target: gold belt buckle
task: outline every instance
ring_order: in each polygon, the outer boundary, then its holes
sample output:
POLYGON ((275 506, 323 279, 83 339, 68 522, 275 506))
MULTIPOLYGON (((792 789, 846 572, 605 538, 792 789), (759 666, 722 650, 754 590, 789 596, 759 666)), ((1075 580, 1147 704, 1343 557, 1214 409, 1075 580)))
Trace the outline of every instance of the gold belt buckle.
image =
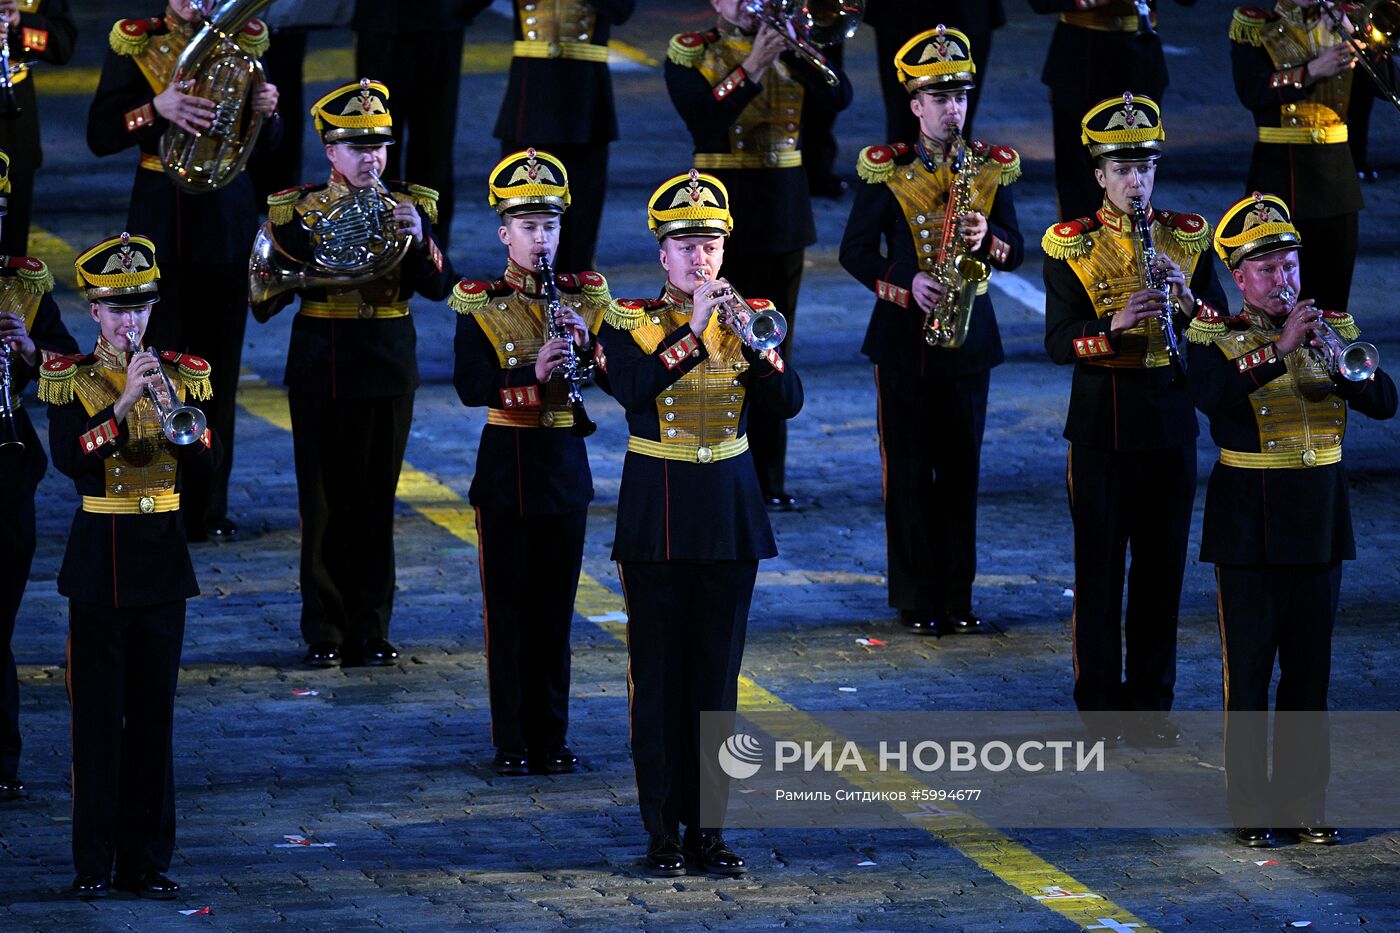
POLYGON ((374 306, 367 302, 361 302, 358 310, 358 314, 361 319, 370 319, 374 317, 374 306))
POLYGON ((153 514, 155 510, 155 505, 154 498, 150 496, 141 496, 138 500, 138 507, 141 514, 153 514))
POLYGON ((1301 458, 1304 465, 1308 467, 1312 467, 1316 465, 1317 461, 1317 452, 1313 449, 1306 449, 1303 453, 1301 458))
POLYGON ((561 56, 562 50, 561 44, 557 41, 548 43, 548 56, 551 58, 558 58, 561 56))
POLYGON ((547 428, 552 427, 555 421, 555 412, 547 410, 540 415, 540 424, 547 428))
POLYGON ((707 446, 698 446, 696 453, 696 459, 698 463, 710 463, 713 459, 713 452, 711 448, 707 446))
POLYGON ((779 153, 776 151, 771 151, 763 153, 763 159, 766 164, 770 166, 777 166, 779 159, 779 153))

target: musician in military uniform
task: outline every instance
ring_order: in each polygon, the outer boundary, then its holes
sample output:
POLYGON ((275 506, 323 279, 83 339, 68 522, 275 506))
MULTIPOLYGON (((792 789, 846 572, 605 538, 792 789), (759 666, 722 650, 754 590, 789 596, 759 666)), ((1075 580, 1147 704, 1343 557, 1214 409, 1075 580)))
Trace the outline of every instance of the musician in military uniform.
POLYGON ((399 654, 388 638, 395 578, 393 536, 394 499, 419 382, 415 331, 408 300, 416 293, 436 302, 447 298, 455 279, 431 232, 438 194, 429 188, 397 182, 380 189, 392 121, 385 85, 364 79, 329 91, 310 108, 331 169, 327 183, 290 189, 268 197, 268 221, 258 238, 250 281, 254 318, 263 323, 299 297, 300 303, 293 323, 284 382, 288 389, 301 522, 301 629, 311 666, 393 664, 399 654), (366 257, 360 265, 334 272, 327 266, 364 247, 366 257), (312 267, 303 280, 296 269, 267 265, 281 254, 312 267), (369 279, 356 287, 340 285, 350 276, 369 279), (374 239, 356 239, 367 230, 374 239))
POLYGON ((493 132, 501 142, 502 156, 532 147, 545 148, 563 163, 574 182, 571 207, 562 219, 558 264, 563 269, 586 269, 592 267, 606 191, 609 145, 619 136, 607 50, 611 28, 622 25, 632 14, 636 0, 565 0, 549 3, 538 0, 513 0, 513 50, 507 87, 493 132))
POLYGON ((749 449, 749 412, 762 405, 779 420, 796 416, 804 400, 800 380, 775 348, 756 352, 720 319, 740 322, 772 310, 772 301, 740 297, 718 277, 732 226, 731 195, 717 177, 692 170, 662 183, 649 200, 649 225, 660 244, 660 262, 668 277, 657 300, 616 300, 605 314, 594 354, 606 388, 625 409, 630 433, 619 493, 613 557, 617 562, 628 613, 630 735, 642 820, 650 837, 646 864, 663 877, 683 874, 687 867, 731 876, 746 871, 744 860, 727 846, 718 827, 699 825, 700 771, 705 768, 707 789, 724 779, 707 755, 696 761, 700 711, 734 711, 749 609, 759 561, 777 554, 749 449))
POLYGON ((1344 561, 1356 558, 1342 446, 1349 412, 1386 420, 1397 413, 1397 387, 1379 366, 1360 365, 1349 378, 1319 355, 1319 327, 1329 326, 1343 343, 1356 340, 1360 331, 1349 313, 1321 309, 1313 299, 1300 300, 1300 247, 1307 246, 1281 197, 1259 192, 1234 204, 1219 223, 1214 242, 1244 300, 1239 316, 1230 317, 1217 307, 1202 306, 1187 331, 1191 392, 1220 451, 1207 490, 1200 558, 1216 565, 1227 732, 1225 751, 1228 802, 1241 844, 1266 847, 1289 836, 1318 845, 1338 842, 1338 830, 1325 826, 1324 797, 1330 769, 1326 720, 1332 638, 1344 561), (1273 778, 1269 774, 1267 749, 1269 688, 1277 656, 1279 676, 1274 721, 1273 778))
POLYGON ((172 351, 140 350, 143 334, 159 295, 157 253, 152 239, 124 234, 99 242, 76 259, 77 277, 100 333, 94 350, 86 356, 54 356, 41 365, 40 399, 49 402, 49 444, 55 467, 71 478, 80 497, 58 579, 58 591, 70 600, 67 685, 72 710, 73 852, 76 874, 72 890, 82 898, 105 896, 110 886, 148 898, 174 899, 180 886, 166 876, 174 849, 176 821, 172 764, 172 717, 188 599, 199 594, 186 543, 179 504, 185 475, 214 467, 220 450, 209 428, 177 445, 161 411, 208 400, 210 367, 203 359, 172 351))
MULTIPOLYGON (((21 796, 25 787, 17 774, 21 744, 17 675, 11 641, 36 546, 35 491, 46 470, 48 462, 28 414, 19 402, 28 383, 37 377, 39 364, 55 354, 77 353, 77 345, 64 326, 52 295, 54 276, 43 262, 32 257, 10 256, 0 262, 0 382, 0 552, 6 556, 0 562, 0 642, 3 646, 0 673, 0 802, 21 796)), ((0 150, 0 228, 6 218, 10 162, 7 154, 0 150)))
POLYGON ((1210 225, 1201 215, 1154 209, 1155 170, 1165 137, 1159 108, 1151 98, 1125 93, 1094 106, 1082 119, 1083 138, 1095 163, 1104 201, 1095 215, 1054 225, 1045 233, 1046 350, 1056 363, 1075 365, 1064 435, 1069 442, 1068 490, 1074 529, 1075 597, 1071 622, 1075 700, 1080 711, 1108 713, 1085 718, 1092 730, 1112 741, 1120 736, 1119 711, 1137 711, 1129 739, 1144 745, 1174 745, 1178 730, 1165 718, 1174 696, 1177 618, 1196 479, 1196 417, 1181 374, 1179 335, 1198 299, 1218 309, 1226 306, 1209 251, 1210 225), (1135 231, 1134 203, 1140 206, 1146 236, 1135 231), (1126 619, 1121 612, 1126 569, 1128 593, 1126 619), (1145 261, 1150 245, 1157 261, 1145 261))
MULTIPOLYGON (((710 0, 719 17, 716 27, 706 32, 675 35, 670 42, 664 74, 670 96, 693 138, 696 168, 714 173, 732 194, 736 233, 727 241, 725 276, 741 294, 769 296, 789 326, 779 353, 791 362, 797 305, 805 250, 816 238, 799 130, 804 107, 819 99, 831 110, 842 111, 851 101, 851 85, 842 72, 833 69, 834 85, 812 63, 790 51, 782 32, 760 21, 742 0, 710 0)), ((793 509, 796 498, 785 488, 786 426, 777 406, 754 406, 751 450, 764 498, 771 509, 793 509)))
POLYGON ((1309 246, 1299 259, 1305 264, 1304 295, 1315 299, 1320 307, 1336 310, 1347 309, 1358 245, 1358 216, 1363 200, 1346 124, 1353 84, 1354 51, 1338 34, 1317 0, 1278 0, 1270 10, 1245 6, 1235 9, 1229 31, 1235 88, 1242 103, 1250 110, 1258 129, 1245 189, 1274 192, 1289 205, 1292 220, 1309 246))
POLYGON ((493 281, 462 280, 448 302, 459 314, 456 331, 454 384, 464 405, 487 407, 469 498, 476 510, 491 709, 491 739, 497 750, 494 766, 502 774, 573 772, 579 761, 567 744, 571 621, 582 560, 588 503, 594 494, 584 438, 593 429, 580 402, 571 405, 565 358, 571 352, 578 377, 592 360, 591 335, 597 331, 610 298, 605 279, 593 270, 554 275, 554 284, 546 283, 560 239, 560 219, 571 202, 567 168, 553 154, 532 149, 506 156, 489 174, 489 201, 501 217, 499 233, 508 254, 504 274, 493 281), (554 325, 550 325, 551 298, 557 301, 554 325))
POLYGON ((962 313, 957 281, 944 282, 931 274, 969 255, 989 270, 1013 271, 1025 255, 1009 186, 1021 175, 1017 151, 961 137, 976 71, 967 35, 941 25, 909 39, 892 60, 921 129, 911 141, 862 149, 856 169, 862 180, 841 244, 840 263, 878 297, 861 351, 875 364, 887 540, 888 598, 906 628, 924 634, 982 631, 983 625, 971 606, 976 566, 976 515, 980 457, 991 369, 1005 359, 986 279, 965 284, 977 293, 969 314, 962 313), (949 206, 950 189, 955 178, 964 203, 949 206))
MULTIPOLYGON (((1060 217, 1071 218, 1094 214, 1101 202, 1101 193, 1095 179, 1093 160, 1087 156, 1079 140, 1081 116, 1097 102, 1129 88, 1160 102, 1169 83, 1162 39, 1156 32, 1158 0, 1149 0, 1151 32, 1145 29, 1134 0, 1029 0, 1033 12, 1058 15, 1041 80, 1048 87, 1051 101, 1056 190, 1060 217)), ((1194 6, 1197 0, 1175 0, 1181 6, 1194 6)))
POLYGON ((34 178, 43 163, 37 100, 27 63, 41 63, 41 67, 65 65, 71 59, 76 39, 76 28, 70 13, 68 0, 0 0, 0 27, 7 31, 10 67, 22 66, 8 79, 12 94, 4 90, 5 77, 0 76, 0 147, 14 160, 9 174, 8 219, 0 238, 0 255, 22 257, 27 255, 32 211, 34 178))
MULTIPOLYGON (((163 300, 153 312, 150 343, 165 348, 197 348, 210 362, 217 383, 207 419, 227 451, 217 471, 206 478, 191 476, 183 498, 187 532, 193 541, 237 536, 237 527, 228 514, 228 485, 235 444, 236 395, 247 316, 245 273, 249 246, 256 232, 258 211, 251 181, 243 171, 217 190, 189 191, 176 184, 164 171, 159 151, 161 138, 172 126, 194 134, 209 131, 222 103, 190 95, 191 85, 171 81, 176 62, 203 25, 204 16, 195 0, 170 0, 163 17, 119 20, 112 28, 98 87, 88 114, 87 141, 93 154, 107 157, 137 147, 139 154, 126 226, 152 238, 164 260, 163 300)), ((271 118, 260 138, 274 142, 280 128, 275 118, 278 98, 276 86, 263 83, 251 92, 248 109, 271 118)), ((234 37, 240 52, 256 58, 267 49, 267 26, 253 18, 234 37)))

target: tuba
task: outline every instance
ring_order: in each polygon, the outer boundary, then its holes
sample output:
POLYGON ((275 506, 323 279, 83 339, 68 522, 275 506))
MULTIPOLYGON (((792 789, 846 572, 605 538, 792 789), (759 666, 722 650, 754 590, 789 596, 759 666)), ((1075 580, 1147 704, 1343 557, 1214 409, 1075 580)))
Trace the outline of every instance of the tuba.
POLYGON ((206 193, 226 186, 241 172, 252 152, 265 118, 251 109, 252 92, 265 82, 261 64, 238 47, 234 36, 272 0, 223 0, 209 10, 207 0, 197 4, 205 13, 206 23, 181 53, 171 77, 171 83, 193 81, 189 94, 209 100, 217 108, 210 127, 203 133, 193 133, 171 124, 160 139, 159 154, 165 172, 178 187, 193 193, 206 193))
POLYGON ((311 257, 309 263, 292 256, 276 241, 270 221, 261 226, 254 242, 249 264, 249 296, 252 304, 259 304, 291 290, 309 288, 350 288, 377 279, 399 265, 413 244, 410 239, 402 234, 392 213, 398 203, 376 175, 371 173, 372 185, 353 190, 322 210, 308 211, 299 221, 310 237, 311 257))
POLYGON ((955 349, 965 342, 979 285, 990 277, 991 270, 987 263, 971 254, 957 230, 959 220, 973 209, 972 183, 976 174, 969 161, 967 144, 959 132, 953 141, 957 149, 950 166, 951 177, 937 262, 929 274, 946 288, 942 299, 926 315, 923 327, 924 340, 931 347, 955 349))
POLYGON ((865 6, 865 0, 746 0, 744 8, 762 22, 782 34, 794 53, 821 72, 829 84, 839 84, 840 79, 821 52, 821 48, 840 43, 853 36, 858 29, 865 6))

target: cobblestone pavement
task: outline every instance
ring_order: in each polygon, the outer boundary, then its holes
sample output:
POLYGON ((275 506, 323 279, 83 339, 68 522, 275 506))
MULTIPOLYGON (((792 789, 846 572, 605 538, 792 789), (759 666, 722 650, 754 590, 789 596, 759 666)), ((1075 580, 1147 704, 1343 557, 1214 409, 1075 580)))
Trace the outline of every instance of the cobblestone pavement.
MULTIPOLYGON (((743 929, 1166 930, 1395 929, 1400 833, 1352 831, 1338 849, 1282 848, 1262 857, 1235 847, 1223 831, 743 831, 730 836, 754 867, 746 879, 648 879, 637 868, 643 842, 626 742, 625 651, 614 612, 621 606, 609 553, 625 431, 620 412, 595 390, 588 403, 601 428, 590 444, 596 487, 575 640, 572 741, 587 763, 577 776, 500 778, 490 771, 479 590, 467 495, 481 415, 461 409, 450 386, 451 313, 443 306, 416 304, 423 373, 398 522, 399 597, 392 635, 405 657, 392 669, 306 672, 299 663, 295 489, 280 380, 290 316, 249 329, 232 511, 246 534, 238 543, 193 550, 205 596, 191 604, 175 731, 180 843, 172 873, 185 887, 173 905, 114 898, 88 905, 68 898, 67 709, 61 676, 66 612, 54 584, 74 494, 55 474, 40 489, 41 543, 14 644, 21 663, 27 799, 0 808, 0 929, 324 929, 743 929), (1053 885, 1099 900, 1034 897, 1053 885)), ((1048 364, 1041 349, 1038 250, 996 300, 1010 359, 994 373, 984 458, 978 605, 997 633, 985 639, 930 641, 903 635, 885 605, 883 537, 871 370, 857 352, 870 299, 834 262, 847 204, 822 202, 804 286, 797 364, 808 389, 807 408, 791 429, 791 485, 806 505, 774 520, 782 556, 762 565, 744 667, 744 704, 823 710, 1065 709, 1071 706, 1068 623, 1071 559, 1061 430, 1070 373, 1048 364)), ((1354 419, 1348 441, 1359 558, 1346 571, 1331 693, 1337 709, 1396 709, 1400 426, 1354 419)), ((1228 84, 1224 2, 1209 1, 1163 14, 1175 82, 1165 102, 1171 149, 1160 175, 1158 203, 1218 215, 1240 189, 1249 128, 1228 84)), ((66 282, 72 251, 121 225, 133 160, 90 160, 80 130, 109 20, 132 9, 84 10, 79 61, 42 83, 46 150, 37 247, 66 282)), ((643 203, 655 182, 688 163, 688 143, 651 65, 616 72, 624 138, 615 147, 601 266, 618 296, 653 293, 658 281, 643 203)), ((1016 193, 1029 245, 1053 219, 1048 113, 1038 75, 1050 24, 1012 3, 1014 22, 997 36, 979 135, 1021 147, 1027 172, 1016 193)), ((463 275, 492 275, 501 260, 482 192, 496 146, 488 132, 504 81, 496 68, 507 21, 487 13, 470 35, 491 44, 464 80, 456 264, 463 275)), ((1392 163, 1382 183, 1368 186, 1354 312, 1386 360, 1400 360, 1400 313, 1392 284, 1400 273, 1400 117, 1378 108, 1372 146, 1392 163)), ((1219 707, 1219 662, 1210 567, 1191 562, 1182 602, 1178 707, 1219 707)), ((857 36, 848 54, 861 94, 839 125, 845 164, 880 132, 871 36, 857 36)), ((658 59, 672 30, 701 26, 700 1, 652 0, 617 37, 658 59)), ((309 67, 322 86, 349 74, 343 34, 318 35, 309 67)), ((81 344, 92 334, 73 291, 59 295, 81 344)), ((1203 481, 1213 452, 1200 444, 1203 481)))

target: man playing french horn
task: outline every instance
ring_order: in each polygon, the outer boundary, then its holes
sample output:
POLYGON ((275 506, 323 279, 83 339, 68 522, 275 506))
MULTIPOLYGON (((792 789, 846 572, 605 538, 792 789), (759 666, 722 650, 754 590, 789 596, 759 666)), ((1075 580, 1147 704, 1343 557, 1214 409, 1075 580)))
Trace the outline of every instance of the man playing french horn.
POLYGON ((215 381, 208 420, 225 445, 225 458, 211 476, 191 479, 183 499, 187 533, 193 541, 236 536, 237 528, 228 513, 228 481, 234 458, 237 385, 247 318, 247 296, 243 286, 248 247, 257 229, 258 208, 251 181, 239 167, 259 138, 274 143, 279 132, 277 87, 262 80, 255 61, 268 49, 268 28, 251 14, 266 3, 228 0, 216 5, 206 0, 170 0, 162 16, 118 20, 108 34, 109 49, 87 118, 88 147, 98 156, 116 155, 135 147, 139 152, 126 228, 141 231, 153 241, 163 260, 162 301, 153 311, 148 342, 162 348, 194 349, 210 361, 215 381), (210 84, 214 61, 220 57, 255 60, 250 70, 213 88, 210 84), (176 77, 177 62, 196 41, 209 55, 189 77, 176 77), (232 47, 200 38, 207 14, 235 38, 232 47), (174 169, 174 159, 183 154, 185 175, 174 169))
POLYGON ((1009 186, 1020 176, 1020 158, 1015 150, 961 137, 975 70, 967 36, 941 25, 910 38, 892 63, 907 91, 920 128, 919 139, 863 149, 857 171, 866 184, 859 186, 841 246, 841 265, 878 296, 861 351, 875 364, 887 534, 888 599, 906 629, 922 634, 981 631, 983 627, 971 604, 976 567, 976 516, 979 467, 991 368, 1004 361, 1001 341, 986 280, 991 268, 1010 272, 1021 264, 1024 250, 1009 186))
POLYGON ((258 236, 248 278, 255 319, 264 322, 299 297, 300 303, 292 329, 286 369, 301 522, 301 628, 311 666, 393 664, 398 652, 387 639, 395 579, 393 540, 394 495, 408 437, 418 376, 415 331, 408 300, 416 293, 437 302, 447 297, 455 279, 430 230, 438 195, 430 189, 395 182, 391 192, 379 179, 392 138, 388 88, 366 78, 327 93, 310 108, 331 170, 328 183, 295 188, 269 196, 268 222, 258 236))

